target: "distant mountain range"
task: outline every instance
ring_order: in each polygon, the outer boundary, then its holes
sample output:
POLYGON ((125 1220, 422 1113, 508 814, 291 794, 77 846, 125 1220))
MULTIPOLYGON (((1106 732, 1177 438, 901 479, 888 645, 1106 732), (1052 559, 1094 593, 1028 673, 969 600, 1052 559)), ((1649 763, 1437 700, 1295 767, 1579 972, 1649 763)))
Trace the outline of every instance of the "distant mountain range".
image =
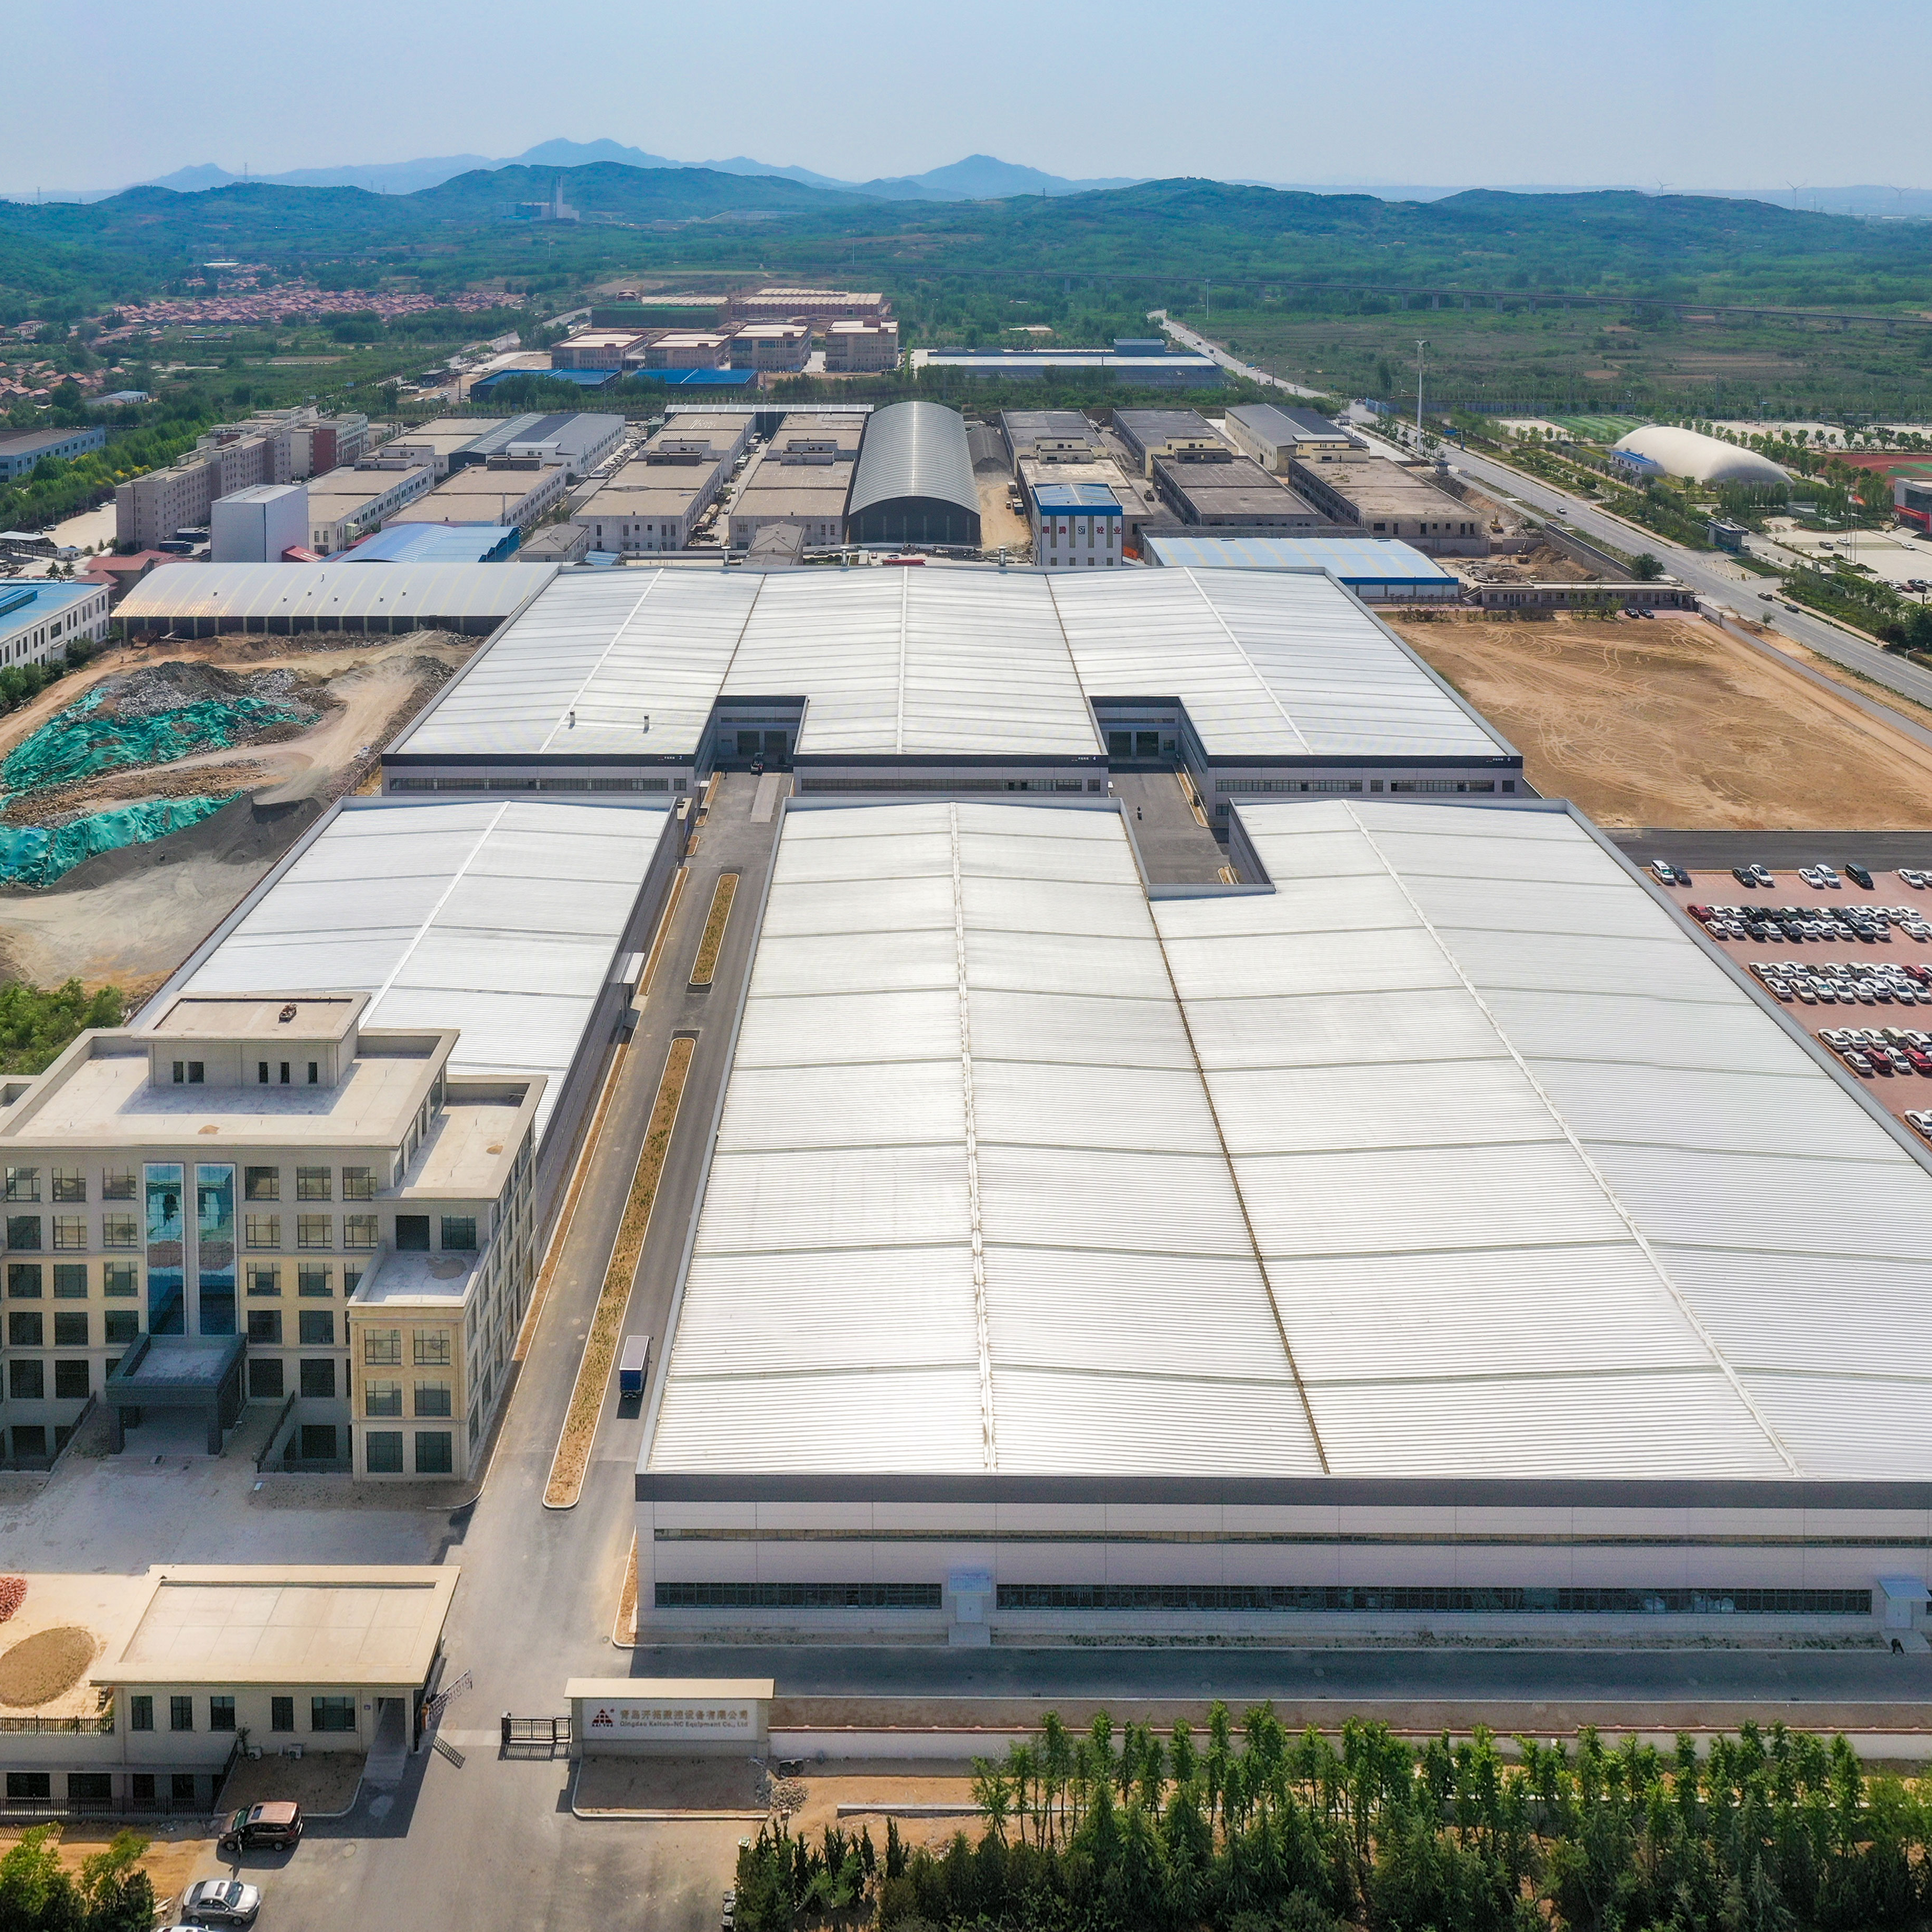
MULTIPOLYGON (((507 159, 464 154, 376 164, 298 170, 279 174, 241 176, 211 163, 189 166, 136 185, 195 194, 248 181, 277 186, 359 188, 380 194, 407 194, 434 188, 464 173, 511 167, 572 168, 607 162, 647 170, 698 169, 738 176, 779 177, 807 187, 884 200, 950 201, 1003 198, 1023 194, 1065 195, 1131 185, 1141 178, 1066 178, 980 154, 920 175, 850 182, 796 166, 773 164, 741 156, 690 163, 662 157, 608 139, 586 142, 555 139, 507 159)), ((122 190, 46 193, 45 200, 92 202, 122 190)))

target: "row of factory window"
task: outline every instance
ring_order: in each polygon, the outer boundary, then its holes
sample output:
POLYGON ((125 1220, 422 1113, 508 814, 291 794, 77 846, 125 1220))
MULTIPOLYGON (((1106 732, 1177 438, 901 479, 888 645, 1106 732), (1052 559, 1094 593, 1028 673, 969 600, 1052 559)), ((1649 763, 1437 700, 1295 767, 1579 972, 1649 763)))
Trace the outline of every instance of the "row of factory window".
MULTIPOLYGON (((88 1171, 79 1166, 8 1166, 5 1170, 5 1199, 10 1203, 38 1203, 48 1198, 55 1204, 85 1204, 89 1199, 88 1171)), ((302 1166, 294 1169, 296 1201, 328 1201, 335 1198, 336 1171, 330 1167, 302 1166)), ((273 1166, 249 1166, 244 1168, 244 1197, 250 1202, 276 1202, 283 1199, 284 1169, 273 1166)), ((352 1165, 340 1169, 340 1198, 346 1202, 374 1200, 380 1186, 375 1168, 352 1165)), ((134 1167, 101 1170, 99 1198, 104 1202, 134 1201, 138 1198, 138 1173, 134 1167)))
MULTIPOLYGON (((6 1287, 8 1300, 44 1299, 50 1276, 52 1300, 87 1300, 92 1289, 88 1263, 11 1262, 7 1265, 6 1287)), ((100 1264, 99 1292, 106 1298, 136 1298, 140 1292, 138 1264, 110 1262, 100 1264)), ((304 1298, 332 1298, 334 1292, 334 1270, 327 1266, 304 1264, 292 1270, 297 1294, 304 1298)), ((248 1292, 250 1297, 278 1297, 284 1292, 284 1271, 278 1264, 252 1264, 248 1270, 248 1292)), ((342 1294, 352 1298, 362 1278, 362 1270, 346 1268, 342 1270, 342 1294)))
MULTIPOLYGON (((356 1700, 352 1695, 314 1696, 310 1700, 310 1731, 317 1732, 353 1732, 356 1729, 356 1700)), ((207 1730, 215 1732, 232 1732, 237 1729, 236 1696, 217 1694, 206 1697, 207 1730)), ((174 1694, 167 1698, 168 1729, 173 1732, 185 1732, 196 1730, 196 1697, 188 1694, 174 1694)), ((137 1732, 156 1730, 156 1700, 152 1694, 134 1694, 128 1697, 129 1729, 137 1732)), ((296 1700, 292 1696, 278 1695, 270 1698, 272 1732, 295 1732, 296 1700)))
MULTIPOLYGON (((15 1252, 63 1251, 83 1252, 96 1245, 105 1250, 136 1250, 141 1244, 139 1220, 134 1214, 103 1214, 98 1243, 91 1240, 86 1215, 10 1215, 6 1217, 6 1246, 15 1252)), ((276 1250, 285 1248, 284 1216, 246 1213, 242 1218, 243 1246, 253 1250, 276 1250)), ((295 1247, 308 1250, 336 1248, 335 1217, 326 1213, 292 1216, 295 1247)), ((342 1249, 372 1252, 380 1243, 380 1216, 371 1214, 346 1214, 340 1218, 342 1249)), ((440 1245, 442 1250, 473 1252, 477 1246, 477 1221, 473 1215, 440 1216, 440 1245)), ((430 1252, 430 1216, 397 1214, 394 1245, 399 1251, 430 1252)))
MULTIPOLYGON (((305 1065, 305 1080, 302 1083, 313 1086, 319 1084, 320 1063, 311 1060, 305 1063, 274 1062, 264 1060, 257 1062, 257 1084, 296 1084, 291 1075, 293 1066, 305 1065), (278 1069, 278 1074, 272 1079, 272 1068, 278 1069)), ((171 1063, 172 1084, 204 1084, 206 1063, 199 1060, 175 1060, 171 1063)))

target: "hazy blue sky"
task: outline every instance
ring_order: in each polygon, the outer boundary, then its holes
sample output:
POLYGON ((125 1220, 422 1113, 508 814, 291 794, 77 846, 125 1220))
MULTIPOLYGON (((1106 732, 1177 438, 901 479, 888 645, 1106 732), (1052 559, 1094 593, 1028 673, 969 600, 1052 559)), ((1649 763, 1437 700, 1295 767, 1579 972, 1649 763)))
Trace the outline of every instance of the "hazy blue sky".
POLYGON ((1197 175, 1305 182, 1750 186, 1873 183, 1932 187, 1924 128, 1932 46, 1919 10, 1860 0, 1429 0, 1335 6, 1330 0, 1120 0, 1070 10, 1004 0, 741 0, 729 6, 614 0, 329 0, 322 6, 211 0, 4 0, 8 104, 0 122, 0 188, 105 188, 204 161, 264 172, 463 152, 509 156, 544 139, 610 137, 682 160, 743 154, 848 178, 916 172, 979 150, 1071 176, 1197 175))

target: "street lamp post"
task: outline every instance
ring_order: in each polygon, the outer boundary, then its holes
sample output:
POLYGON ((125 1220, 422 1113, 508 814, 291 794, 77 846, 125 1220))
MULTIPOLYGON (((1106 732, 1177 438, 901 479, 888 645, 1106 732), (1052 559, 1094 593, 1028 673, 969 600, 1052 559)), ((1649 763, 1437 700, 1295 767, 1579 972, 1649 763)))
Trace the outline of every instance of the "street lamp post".
POLYGON ((1424 434, 1424 352, 1428 344, 1426 339, 1418 339, 1416 343, 1418 361, 1418 374, 1416 423, 1419 448, 1424 434))

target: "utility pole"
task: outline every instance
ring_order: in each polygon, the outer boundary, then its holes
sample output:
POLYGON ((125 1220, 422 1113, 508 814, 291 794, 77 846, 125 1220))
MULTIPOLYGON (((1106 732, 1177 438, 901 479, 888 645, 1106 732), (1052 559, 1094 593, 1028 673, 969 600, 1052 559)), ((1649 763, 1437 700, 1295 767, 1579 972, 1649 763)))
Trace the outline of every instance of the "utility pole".
POLYGON ((1426 339, 1418 339, 1416 343, 1418 366, 1416 423, 1419 448, 1424 431, 1424 352, 1428 344, 1426 339))

